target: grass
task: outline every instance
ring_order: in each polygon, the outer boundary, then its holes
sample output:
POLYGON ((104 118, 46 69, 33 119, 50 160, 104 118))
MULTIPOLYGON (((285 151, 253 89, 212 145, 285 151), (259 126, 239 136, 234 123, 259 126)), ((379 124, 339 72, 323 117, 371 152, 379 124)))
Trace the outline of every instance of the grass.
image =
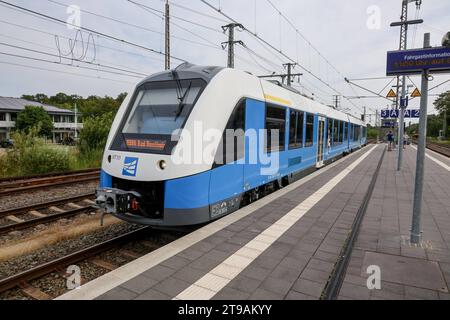
POLYGON ((103 149, 89 151, 83 154, 75 147, 71 147, 55 145, 40 145, 29 148, 20 149, 16 150, 12 149, 8 151, 0 152, 0 177, 9 177, 48 173, 72 171, 96 168, 100 168, 103 154, 103 149))
POLYGON ((86 154, 82 154, 78 149, 74 148, 69 151, 69 166, 71 170, 79 170, 95 168, 100 168, 101 166, 103 153, 103 149, 99 150, 92 150, 86 154))
POLYGON ((428 138, 431 142, 444 145, 450 145, 450 140, 444 140, 442 141, 437 138, 433 137, 430 137, 428 138))

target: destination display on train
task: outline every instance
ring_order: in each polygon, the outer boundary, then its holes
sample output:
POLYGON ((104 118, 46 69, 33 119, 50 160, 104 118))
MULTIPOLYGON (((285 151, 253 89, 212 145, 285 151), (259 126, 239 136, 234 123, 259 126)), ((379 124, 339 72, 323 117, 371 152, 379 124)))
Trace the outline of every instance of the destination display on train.
POLYGON ((128 139, 125 139, 126 146, 129 148, 135 149, 152 150, 164 150, 166 145, 166 141, 157 140, 149 139, 145 139, 139 138, 141 139, 126 138, 128 139))
POLYGON ((437 48, 396 51, 391 51, 387 53, 387 76, 421 74, 425 69, 435 73, 440 72, 450 72, 450 47, 437 47, 437 48))

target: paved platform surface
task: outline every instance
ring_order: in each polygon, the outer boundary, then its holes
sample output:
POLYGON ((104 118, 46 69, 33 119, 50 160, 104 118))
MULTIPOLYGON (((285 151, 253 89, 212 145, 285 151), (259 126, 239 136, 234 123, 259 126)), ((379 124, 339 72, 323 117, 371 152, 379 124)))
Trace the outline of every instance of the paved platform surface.
POLYGON ((357 211, 360 207, 385 146, 369 146, 241 210, 207 226, 152 253, 85 285, 79 289, 64 295, 60 299, 249 299, 314 299, 319 298, 350 230, 357 211))
MULTIPOLYGON (((259 201, 120 268, 65 295, 59 299, 99 299, 103 300, 122 299, 196 300, 211 299, 244 300, 287 299, 320 299, 350 232, 357 213, 362 204, 386 145, 367 147, 259 201)), ((377 182, 358 236, 340 293, 339 299, 447 299, 450 277, 450 177, 445 158, 436 158, 434 154, 428 153, 434 160, 427 159, 423 225, 424 241, 421 247, 414 247, 409 244, 408 238, 411 221, 414 167, 416 151, 409 146, 405 154, 405 167, 401 175, 395 172, 396 152, 386 152, 377 182), (368 290, 367 285, 367 266, 378 265, 381 271, 381 290, 368 290)))
POLYGON ((385 158, 355 246, 345 280, 340 292, 340 299, 450 299, 449 291, 450 285, 450 174, 449 159, 427 150, 422 219, 423 240, 419 246, 412 245, 409 241, 413 203, 415 166, 417 153, 415 147, 408 147, 405 153, 404 168, 400 174, 396 170, 397 152, 388 152, 385 158), (378 265, 381 271, 381 290, 367 290, 367 275, 367 267, 371 265, 378 265))

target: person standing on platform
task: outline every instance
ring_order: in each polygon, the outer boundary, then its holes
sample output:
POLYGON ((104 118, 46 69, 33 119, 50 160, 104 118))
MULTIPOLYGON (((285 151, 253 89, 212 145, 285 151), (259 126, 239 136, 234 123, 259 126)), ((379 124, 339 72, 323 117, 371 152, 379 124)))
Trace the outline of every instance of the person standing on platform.
POLYGON ((392 131, 389 131, 386 136, 387 136, 388 146, 388 151, 392 151, 392 147, 394 143, 394 136, 392 131))

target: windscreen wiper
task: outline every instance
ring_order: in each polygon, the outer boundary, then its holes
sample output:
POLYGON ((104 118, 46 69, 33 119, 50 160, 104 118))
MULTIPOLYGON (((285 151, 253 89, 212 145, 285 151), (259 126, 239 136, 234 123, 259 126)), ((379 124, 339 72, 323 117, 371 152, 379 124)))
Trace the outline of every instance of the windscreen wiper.
POLYGON ((177 121, 180 116, 182 113, 184 109, 185 105, 184 101, 185 101, 191 89, 192 85, 192 81, 191 81, 183 96, 181 97, 180 102, 178 106, 178 108, 174 121, 177 121))

